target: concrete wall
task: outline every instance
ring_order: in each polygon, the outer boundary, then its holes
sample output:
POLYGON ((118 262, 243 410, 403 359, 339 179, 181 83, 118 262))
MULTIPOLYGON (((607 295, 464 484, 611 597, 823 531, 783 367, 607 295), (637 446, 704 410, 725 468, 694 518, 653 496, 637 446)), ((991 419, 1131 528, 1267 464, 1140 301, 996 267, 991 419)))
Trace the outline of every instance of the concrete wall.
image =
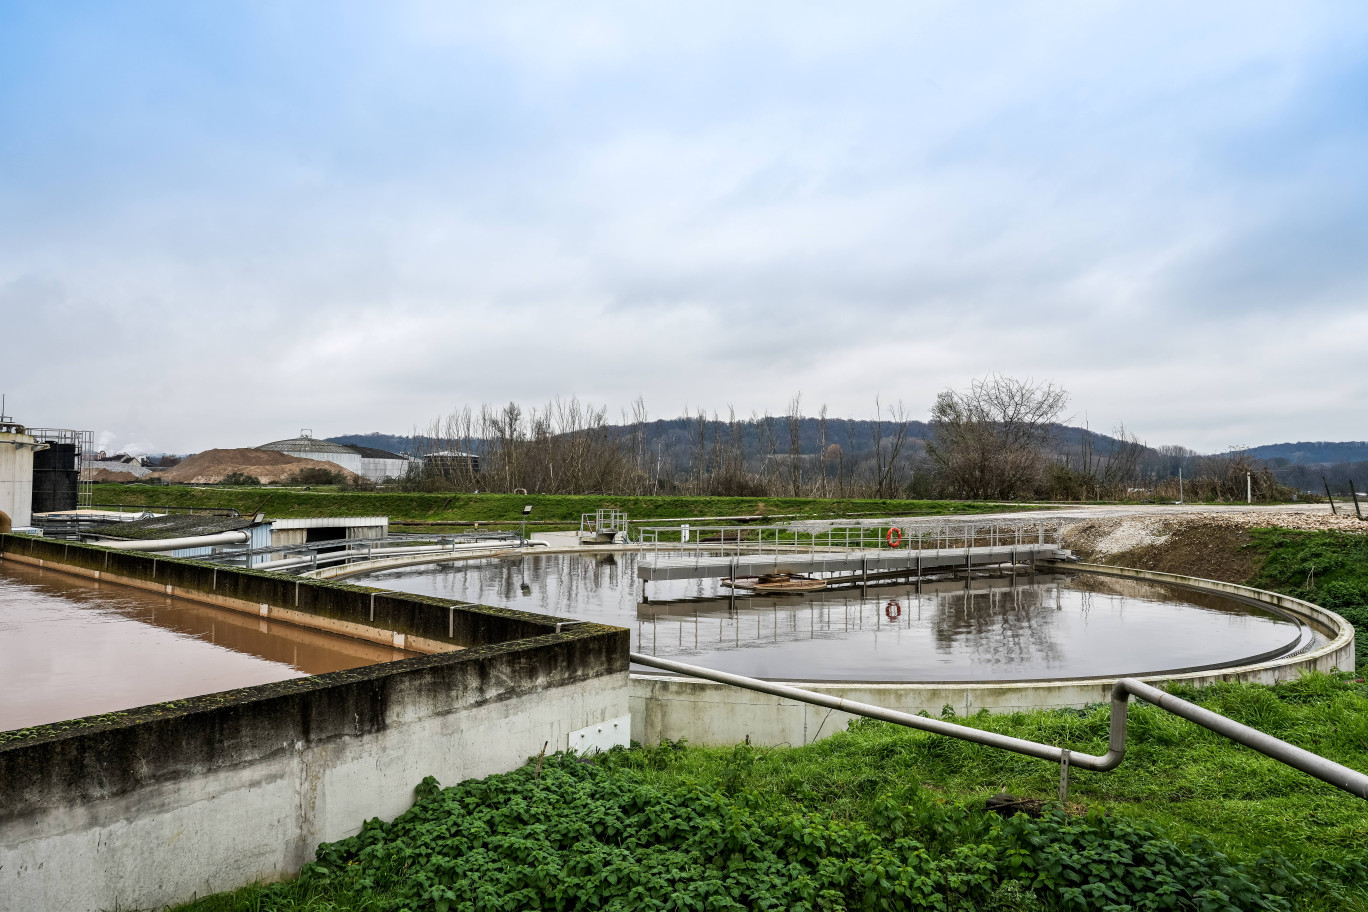
MULTIPOLYGON (((712 682, 667 675, 634 674, 631 678, 632 738, 647 744, 665 738, 703 745, 732 745, 749 737, 753 744, 800 746, 844 729, 853 715, 712 682)), ((795 687, 910 713, 927 712, 937 717, 948 704, 960 716, 984 710, 1005 713, 1045 708, 1080 707, 1108 701, 1114 678, 1003 683, 936 683, 844 684, 792 682, 795 687)), ((1218 592, 1272 606, 1297 617, 1321 633, 1323 645, 1306 653, 1270 661, 1212 671, 1139 677, 1150 684, 1178 680, 1196 687, 1227 680, 1269 684, 1294 678, 1304 670, 1353 670, 1355 659, 1354 628, 1338 615, 1305 601, 1242 586, 1154 572, 1088 565, 1070 565, 1074 569, 1115 576, 1175 584, 1202 591, 1218 592)))
MULTIPOLYGON (((285 529, 275 528, 273 523, 270 542, 270 546, 301 545, 306 543, 307 530, 303 528, 285 529)), ((270 555, 271 560, 279 560, 291 556, 283 553, 276 555, 270 555)))
MULTIPOLYGON (((548 751, 567 748, 572 731, 623 717, 627 712, 627 630, 584 623, 555 634, 555 619, 475 606, 434 609, 421 599, 408 606, 437 616, 429 626, 463 631, 473 645, 453 651, 0 734, 0 910, 146 908, 292 874, 311 857, 318 842, 351 836, 370 816, 393 817, 412 804, 412 789, 428 774, 446 783, 516 768, 547 745, 548 751), (486 616, 453 620, 456 613, 486 616)), ((107 572, 81 565, 102 562, 105 550, 72 544, 63 563, 65 544, 0 535, 0 556, 90 574, 107 572)), ((345 615, 363 589, 218 568, 218 574, 253 579, 300 590, 308 607, 345 615)), ((197 579, 200 564, 158 558, 157 573, 197 579)), ((421 627, 425 622, 378 598, 381 613, 421 627)), ((122 570, 149 573, 151 567, 132 562, 122 570)))

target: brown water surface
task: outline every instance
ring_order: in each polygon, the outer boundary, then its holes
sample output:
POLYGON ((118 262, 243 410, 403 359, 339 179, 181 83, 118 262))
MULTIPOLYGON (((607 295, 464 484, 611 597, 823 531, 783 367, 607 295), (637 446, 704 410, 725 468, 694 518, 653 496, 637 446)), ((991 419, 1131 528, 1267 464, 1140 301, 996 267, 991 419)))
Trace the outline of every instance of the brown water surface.
POLYGON ((8 730, 410 657, 408 652, 140 590, 0 560, 0 731, 8 730))

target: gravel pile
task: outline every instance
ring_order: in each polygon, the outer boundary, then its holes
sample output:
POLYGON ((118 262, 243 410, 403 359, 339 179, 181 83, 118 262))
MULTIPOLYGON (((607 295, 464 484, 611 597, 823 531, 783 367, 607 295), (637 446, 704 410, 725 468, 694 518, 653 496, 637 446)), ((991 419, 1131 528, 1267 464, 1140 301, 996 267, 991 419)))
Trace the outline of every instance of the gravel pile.
POLYGON ((1368 522, 1361 521, 1352 515, 1255 510, 1251 511, 1211 513, 1183 513, 1086 519, 1070 524, 1064 531, 1064 545, 1071 549, 1101 556, 1125 552, 1138 547, 1160 544, 1177 532, 1204 528, 1217 529, 1281 528, 1300 531, 1320 531, 1331 530, 1363 534, 1368 533, 1368 522))

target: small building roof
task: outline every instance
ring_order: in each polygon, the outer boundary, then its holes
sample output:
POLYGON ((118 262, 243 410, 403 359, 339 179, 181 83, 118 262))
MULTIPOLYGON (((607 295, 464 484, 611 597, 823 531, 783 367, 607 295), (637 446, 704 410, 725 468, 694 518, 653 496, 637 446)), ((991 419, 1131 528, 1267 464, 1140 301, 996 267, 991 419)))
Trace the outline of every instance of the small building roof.
POLYGON ((295 529, 352 527, 388 527, 389 518, 385 516, 377 516, 365 517, 353 516, 355 517, 323 517, 276 519, 272 521, 273 530, 281 531, 295 529))
POLYGON ((201 514, 170 514, 123 522, 115 521, 94 526, 90 531, 106 538, 137 540, 161 540, 214 534, 223 532, 244 530, 259 524, 252 516, 228 517, 201 514))

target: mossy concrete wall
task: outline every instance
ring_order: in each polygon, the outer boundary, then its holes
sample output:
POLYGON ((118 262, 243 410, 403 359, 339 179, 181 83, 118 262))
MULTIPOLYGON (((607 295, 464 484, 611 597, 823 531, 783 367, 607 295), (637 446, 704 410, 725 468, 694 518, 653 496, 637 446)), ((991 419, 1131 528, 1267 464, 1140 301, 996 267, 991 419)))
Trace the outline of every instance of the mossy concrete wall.
MULTIPOLYGON (((350 836, 369 817, 391 818, 410 806, 413 787, 427 774, 449 783, 514 768, 542 749, 565 749, 571 731, 627 714, 628 632, 591 623, 557 628, 556 619, 477 606, 452 607, 439 600, 387 595, 375 598, 375 616, 421 638, 461 645, 458 650, 0 734, 0 910, 148 908, 291 874, 310 858, 317 843, 350 836)), ((178 591, 230 597, 369 626, 371 590, 15 536, 0 536, 0 556, 175 586, 178 591)))

